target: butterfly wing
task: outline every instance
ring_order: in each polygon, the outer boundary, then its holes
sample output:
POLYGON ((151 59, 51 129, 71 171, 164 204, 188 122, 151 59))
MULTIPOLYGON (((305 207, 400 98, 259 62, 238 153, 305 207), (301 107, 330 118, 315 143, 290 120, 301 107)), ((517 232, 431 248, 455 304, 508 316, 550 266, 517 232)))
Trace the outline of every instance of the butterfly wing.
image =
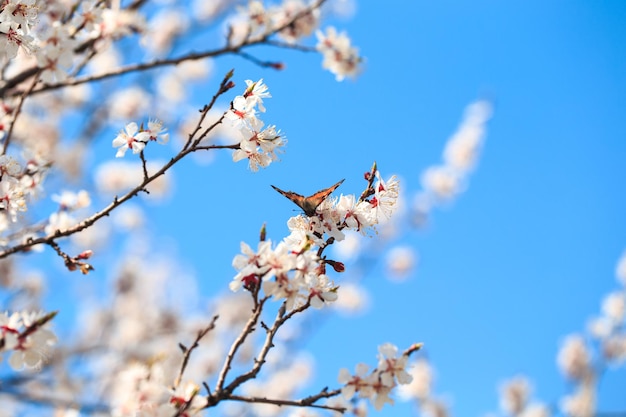
POLYGON ((306 197, 290 191, 284 191, 272 185, 274 189, 293 202, 301 208, 307 216, 311 217, 315 215, 317 207, 337 188, 342 184, 344 180, 342 180, 330 187, 319 191, 310 196, 306 197))

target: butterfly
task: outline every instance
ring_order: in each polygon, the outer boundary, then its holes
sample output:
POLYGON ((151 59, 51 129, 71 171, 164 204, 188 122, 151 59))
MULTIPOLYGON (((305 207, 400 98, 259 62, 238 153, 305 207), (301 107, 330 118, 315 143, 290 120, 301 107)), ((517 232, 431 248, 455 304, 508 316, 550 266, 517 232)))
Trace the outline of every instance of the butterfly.
POLYGON ((308 217, 316 216, 316 209, 331 193, 343 183, 344 179, 343 179, 330 187, 319 191, 310 196, 306 197, 291 191, 284 191, 272 185, 274 189, 300 207, 308 217))

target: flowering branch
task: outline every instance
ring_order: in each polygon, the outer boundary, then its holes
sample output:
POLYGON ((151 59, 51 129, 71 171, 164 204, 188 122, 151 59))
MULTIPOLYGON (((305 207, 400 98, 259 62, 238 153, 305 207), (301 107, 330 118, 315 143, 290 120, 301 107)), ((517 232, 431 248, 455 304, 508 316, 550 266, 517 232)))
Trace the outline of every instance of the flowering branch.
MULTIPOLYGON (((131 73, 168 66, 174 66, 186 61, 191 61, 215 57, 228 54, 242 55, 241 49, 256 45, 273 45, 267 41, 270 37, 292 26, 297 21, 320 7, 327 0, 318 0, 302 11, 298 13, 289 21, 273 29, 269 32, 259 37, 253 38, 247 37, 243 43, 238 45, 231 45, 229 42, 226 47, 195 53, 190 53, 179 57, 156 60, 149 62, 130 65, 100 74, 86 76, 57 83, 46 84, 28 93, 31 95, 62 88, 72 86, 98 81, 131 73)), ((290 48, 298 50, 302 48, 286 43, 274 45, 283 48, 290 48)), ((9 97, 20 95, 23 91, 17 90, 9 95, 9 97)), ((5 93, 7 86, 0 87, 0 96, 5 93)), ((28 71, 25 79, 34 74, 34 71, 28 71)), ((268 66, 279 69, 276 66, 266 65, 261 66, 268 66)))
MULTIPOLYGON (((38 244, 50 244, 56 239, 69 236, 82 231, 88 228, 104 217, 109 216, 112 211, 127 201, 135 197, 141 192, 145 192, 148 185, 158 178, 163 175, 173 166, 189 154, 198 150, 193 146, 182 150, 161 168, 153 174, 148 176, 144 175, 144 179, 141 183, 121 197, 115 197, 113 201, 103 209, 86 219, 73 226, 63 230, 58 230, 41 237, 34 237, 29 238, 24 242, 0 251, 0 259, 4 258, 12 254, 26 250, 38 244)), ((222 81, 220 89, 216 96, 220 95, 229 90, 222 87, 227 84, 232 72, 231 70, 222 81)), ((199 139, 194 143, 199 143, 199 139)), ((146 170, 143 174, 147 174, 146 170)))

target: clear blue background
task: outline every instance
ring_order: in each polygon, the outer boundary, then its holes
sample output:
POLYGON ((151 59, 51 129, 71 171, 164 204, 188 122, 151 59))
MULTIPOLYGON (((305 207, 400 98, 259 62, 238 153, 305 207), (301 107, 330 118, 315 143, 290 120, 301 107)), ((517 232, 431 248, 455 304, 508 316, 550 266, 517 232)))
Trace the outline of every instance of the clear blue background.
MULTIPOLYGON (((280 163, 253 175, 242 162, 233 166, 229 152, 221 152, 212 165, 181 164, 175 168, 176 192, 166 205, 149 209, 158 234, 176 239, 176 252, 196 270, 204 297, 226 288, 234 273, 230 264, 242 240, 255 244, 260 226, 266 221, 271 239, 279 240, 287 234, 286 222, 295 207, 271 189, 270 184, 307 194, 346 178, 338 192, 360 193, 362 175, 376 159, 384 176, 399 174, 407 196, 418 190, 421 171, 440 161, 443 145, 459 124, 464 107, 477 98, 492 97, 495 107, 484 151, 469 188, 451 207, 436 212, 427 231, 406 235, 401 243, 413 245, 420 254, 420 266, 407 282, 396 284, 384 279, 381 267, 375 265, 363 282, 374 296, 369 311, 356 318, 325 316, 312 320, 312 335, 302 342, 317 356, 317 376, 310 393, 326 385, 334 388, 338 369, 364 362, 375 364, 376 346, 389 341, 403 348, 418 340, 425 343, 427 355, 437 370, 436 391, 451 400, 454 415, 477 416, 498 409, 497 384, 521 372, 535 381, 535 397, 554 406, 569 387, 556 369, 556 353, 563 336, 583 330, 587 320, 598 312, 603 295, 618 288, 614 276, 616 261, 626 247, 626 201, 624 194, 626 143, 626 2, 620 1, 414 1, 360 2, 352 19, 328 22, 347 31, 366 59, 364 73, 357 79, 336 83, 332 75, 321 70, 321 58, 316 54, 257 47, 249 51, 259 58, 286 62, 286 71, 265 70, 234 56, 216 61, 216 76, 196 98, 199 108, 214 91, 220 76, 233 66, 239 91, 244 88, 243 80, 264 78, 272 94, 264 120, 281 128, 290 140, 280 163)), ((603 376, 599 411, 626 411, 626 377, 623 369, 603 376)), ((376 415, 386 416, 411 415, 411 406, 399 404, 376 415)))

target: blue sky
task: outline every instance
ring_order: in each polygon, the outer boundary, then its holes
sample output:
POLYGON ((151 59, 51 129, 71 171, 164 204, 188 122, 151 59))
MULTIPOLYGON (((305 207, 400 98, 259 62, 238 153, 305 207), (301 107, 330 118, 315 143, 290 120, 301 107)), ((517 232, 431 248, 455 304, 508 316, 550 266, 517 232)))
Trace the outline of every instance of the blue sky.
MULTIPOLYGON (((184 164, 175 167, 176 191, 166 204, 149 208, 154 232, 163 246, 176 252, 201 281, 201 296, 209 297, 226 289, 235 272, 230 265, 241 240, 254 244, 261 224, 267 223, 269 237, 278 241, 287 234, 286 220, 295 214, 290 203, 270 188, 271 184, 306 195, 346 178, 337 192, 360 193, 363 174, 375 159, 384 175, 398 174, 408 197, 418 190, 421 171, 440 162, 444 144, 460 123, 465 106, 479 98, 491 98, 495 107, 480 162, 470 180, 469 189, 453 204, 435 212, 428 229, 404 234, 400 243, 414 247, 420 253, 420 265, 407 281, 395 284, 385 279, 381 266, 373 264, 363 282, 373 296, 369 311, 357 317, 323 316, 311 319, 312 333, 302 343, 318 357, 317 377, 310 391, 335 384, 338 369, 362 362, 375 363, 376 346, 389 341, 403 348, 420 340, 437 372, 436 392, 448 396, 456 416, 479 416, 498 409, 497 384, 521 372, 535 381, 535 398, 554 405, 569 388, 556 369, 556 354, 560 341, 569 333, 582 331, 588 318, 598 313, 602 296, 618 288, 614 273, 616 262, 626 247, 626 198, 624 194, 626 143, 624 117, 626 109, 626 3, 621 1, 589 2, 570 0, 510 2, 486 1, 414 1, 358 2, 355 16, 328 22, 347 31, 366 59, 362 76, 339 83, 321 68, 321 56, 259 47, 251 50, 258 58, 285 60, 285 71, 265 70, 234 56, 215 61, 215 77, 195 92, 196 107, 201 107, 214 92, 220 75, 235 67, 235 80, 243 90, 244 80, 264 78, 272 93, 264 120, 281 128, 290 140, 280 162, 255 174, 223 152, 210 165, 184 164)), ((605 374, 600 397, 600 411, 626 411, 624 369, 605 374)), ((409 405, 383 409, 381 416, 411 415, 409 405)), ((107 137, 106 146, 112 159, 114 154, 107 137)))
MULTIPOLYGON (((370 311, 356 318, 325 317, 305 345, 319 355, 318 384, 333 384, 338 367, 352 367, 359 361, 373 363, 377 345, 390 340, 403 348, 416 341, 425 341, 427 353, 437 371, 437 391, 452 400, 454 415, 479 415, 498 409, 497 384, 521 372, 534 380, 536 398, 554 405, 569 387, 556 368, 556 350, 565 335, 583 330, 587 320, 598 312, 602 296, 618 288, 614 273, 617 260, 626 246, 626 201, 624 195, 626 140, 623 119, 626 109, 626 4, 622 2, 551 1, 503 2, 495 1, 359 2, 354 19, 331 22, 347 31, 366 59, 365 71, 358 79, 337 84, 333 76, 320 70, 320 58, 313 54, 255 49, 257 57, 285 59, 287 70, 280 72, 260 69, 234 58, 216 62, 217 74, 235 66, 235 80, 264 78, 274 97, 268 101, 265 119, 286 131, 289 143, 280 163, 254 175, 242 165, 231 166, 228 155, 220 155, 212 166, 177 168, 179 183, 171 208, 187 202, 185 214, 172 224, 167 209, 154 213, 165 234, 179 236, 180 230, 192 230, 196 215, 215 220, 210 233, 221 243, 210 249, 183 235, 177 250, 193 264, 196 272, 226 285, 231 276, 230 261, 242 239, 253 243, 260 225, 266 221, 270 235, 278 241, 286 232, 286 221, 293 207, 268 186, 272 184, 307 194, 346 178, 338 192, 359 193, 362 175, 376 159, 384 175, 399 174, 409 195, 418 189, 420 172, 439 161, 446 140, 459 124, 464 107, 476 98, 491 97, 495 108, 481 160, 467 190, 453 205, 436 212, 427 231, 406 235, 402 241, 420 252, 420 265, 408 281, 397 285, 386 280, 377 266, 364 279, 373 296, 370 311), (198 193, 197 184, 184 179, 191 174, 211 185, 198 193)), ((626 385, 624 369, 606 374, 600 397, 600 411, 626 411, 626 400, 617 387, 626 385)), ((380 415, 409 415, 410 408, 386 408, 380 415)))

